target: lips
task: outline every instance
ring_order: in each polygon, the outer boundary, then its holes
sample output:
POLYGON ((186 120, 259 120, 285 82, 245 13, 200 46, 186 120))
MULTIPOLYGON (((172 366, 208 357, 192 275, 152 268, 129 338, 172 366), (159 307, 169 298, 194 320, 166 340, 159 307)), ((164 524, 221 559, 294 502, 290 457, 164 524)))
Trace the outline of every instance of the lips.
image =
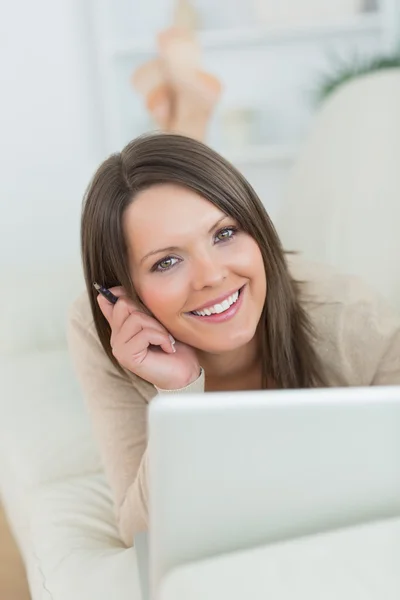
POLYGON ((242 288, 239 289, 237 288, 233 290, 232 291, 220 296, 190 311, 190 313, 194 313, 202 311, 205 309, 215 308, 214 307, 219 304, 220 305, 225 301, 232 297, 233 296, 239 291, 239 295, 242 288))
POLYGON ((241 287, 236 293, 237 297, 236 301, 229 305, 228 304, 228 308, 213 312, 208 311, 204 314, 204 309, 200 311, 202 314, 197 314, 194 312, 187 313, 190 318, 198 321, 204 324, 219 324, 224 323, 231 320, 237 314, 240 309, 243 302, 243 297, 245 294, 245 286, 241 287))

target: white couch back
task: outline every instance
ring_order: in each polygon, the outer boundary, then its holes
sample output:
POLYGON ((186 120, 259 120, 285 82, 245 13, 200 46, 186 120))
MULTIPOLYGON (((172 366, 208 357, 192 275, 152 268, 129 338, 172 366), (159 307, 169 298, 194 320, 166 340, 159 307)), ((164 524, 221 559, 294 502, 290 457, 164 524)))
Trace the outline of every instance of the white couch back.
POLYGON ((400 276, 399 272, 400 246, 400 69, 392 69, 358 78, 340 87, 325 103, 316 119, 311 133, 297 162, 291 177, 286 198, 277 220, 277 227, 286 249, 302 251, 310 259, 330 263, 341 271, 356 274, 375 287, 396 306, 400 308, 400 276))
POLYGON ((68 264, 57 267, 24 268, 18 267, 9 267, 2 272, 3 288, 0 300, 0 356, 7 356, 22 352, 43 351, 66 347, 66 339, 65 328, 68 309, 72 302, 84 289, 84 282, 82 270, 80 264, 68 264))

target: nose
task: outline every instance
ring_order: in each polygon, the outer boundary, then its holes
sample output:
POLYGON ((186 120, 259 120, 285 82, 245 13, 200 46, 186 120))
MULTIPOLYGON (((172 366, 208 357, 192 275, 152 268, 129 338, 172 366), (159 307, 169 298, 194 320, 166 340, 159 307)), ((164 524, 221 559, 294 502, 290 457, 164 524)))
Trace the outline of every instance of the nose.
POLYGON ((192 284, 194 290, 198 291, 208 287, 217 287, 227 276, 228 270, 226 266, 216 259, 215 254, 204 252, 201 256, 197 256, 194 262, 192 284))

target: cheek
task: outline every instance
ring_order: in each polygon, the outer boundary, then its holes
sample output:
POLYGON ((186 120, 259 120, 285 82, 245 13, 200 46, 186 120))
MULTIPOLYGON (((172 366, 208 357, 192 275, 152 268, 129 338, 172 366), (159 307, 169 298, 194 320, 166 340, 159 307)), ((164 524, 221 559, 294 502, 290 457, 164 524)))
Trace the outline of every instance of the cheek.
POLYGON ((237 265, 241 270, 243 274, 254 279, 256 277, 265 280, 265 270, 261 252, 255 241, 251 237, 246 237, 240 247, 235 259, 237 265))
POLYGON ((248 242, 247 247, 241 254, 242 267, 243 275, 247 275, 251 282, 251 286, 254 294, 254 299, 258 305, 263 306, 265 301, 267 286, 265 267, 260 249, 253 239, 249 239, 248 242))
POLYGON ((154 275, 145 279, 135 286, 142 301, 155 317, 161 322, 167 324, 170 320, 180 309, 184 304, 186 296, 185 288, 178 279, 154 275))

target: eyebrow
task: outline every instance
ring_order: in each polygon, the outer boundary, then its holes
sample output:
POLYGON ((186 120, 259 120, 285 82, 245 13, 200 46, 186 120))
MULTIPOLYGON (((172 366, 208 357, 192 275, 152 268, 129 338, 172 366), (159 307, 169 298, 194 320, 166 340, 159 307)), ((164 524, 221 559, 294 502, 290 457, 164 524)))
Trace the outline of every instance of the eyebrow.
MULTIPOLYGON (((170 246, 168 247, 162 248, 152 251, 148 253, 140 260, 140 264, 142 264, 145 260, 151 256, 156 254, 175 251, 179 249, 178 247, 174 246, 170 246)), ((220 218, 219 218, 217 222, 213 224, 211 228, 209 229, 208 234, 210 234, 221 222, 227 218, 228 218, 228 215, 224 215, 220 218)))

